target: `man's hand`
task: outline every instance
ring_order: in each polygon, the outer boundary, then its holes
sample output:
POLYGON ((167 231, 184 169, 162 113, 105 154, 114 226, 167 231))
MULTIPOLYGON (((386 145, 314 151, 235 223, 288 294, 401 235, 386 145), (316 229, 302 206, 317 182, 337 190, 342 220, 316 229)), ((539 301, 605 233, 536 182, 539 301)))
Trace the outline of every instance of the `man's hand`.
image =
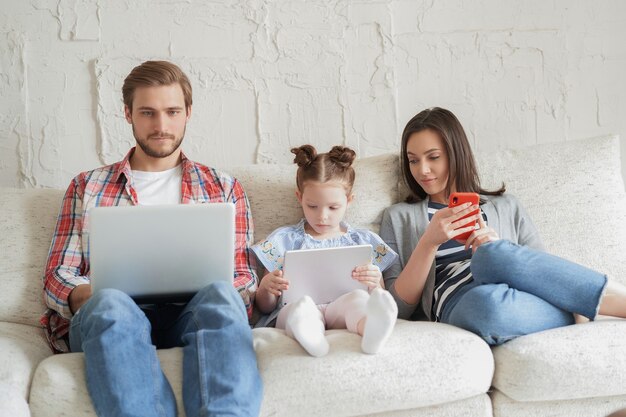
POLYGON ((86 301, 91 297, 92 293, 92 289, 90 284, 82 284, 75 287, 70 293, 68 299, 69 305, 71 311, 74 315, 86 301))

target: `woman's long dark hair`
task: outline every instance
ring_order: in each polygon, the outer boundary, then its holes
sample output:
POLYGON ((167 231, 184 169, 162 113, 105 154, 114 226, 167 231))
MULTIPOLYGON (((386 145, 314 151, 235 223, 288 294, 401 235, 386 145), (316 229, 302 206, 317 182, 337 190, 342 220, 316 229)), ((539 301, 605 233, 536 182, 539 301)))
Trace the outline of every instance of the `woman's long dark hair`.
POLYGON ((492 191, 486 190, 481 187, 474 157, 464 129, 454 114, 448 110, 436 106, 422 111, 412 118, 407 124, 402 134, 401 149, 401 166, 403 177, 411 193, 405 201, 412 204, 426 199, 428 195, 411 174, 407 152, 407 144, 410 137, 415 133, 429 129, 439 134, 445 144, 449 161, 449 174, 446 189, 446 196, 450 196, 452 183, 456 185, 456 191, 463 192, 473 192, 485 195, 502 195, 505 191, 505 183, 497 190, 492 191))

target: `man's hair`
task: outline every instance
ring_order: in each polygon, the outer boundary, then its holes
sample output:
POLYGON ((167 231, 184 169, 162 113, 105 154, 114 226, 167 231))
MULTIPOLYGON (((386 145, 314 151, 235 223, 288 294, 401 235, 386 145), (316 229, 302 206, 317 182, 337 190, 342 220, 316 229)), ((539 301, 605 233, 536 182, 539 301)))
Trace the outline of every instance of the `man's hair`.
POLYGON ((192 104, 192 88, 188 78, 182 70, 175 64, 165 61, 146 61, 132 70, 124 81, 122 89, 123 101, 132 114, 132 107, 135 89, 139 87, 156 86, 167 86, 177 83, 180 85, 183 92, 185 103, 185 108, 187 111, 192 104))
POLYGON ((452 184, 456 185, 456 191, 465 192, 473 192, 485 195, 500 195, 506 191, 504 183, 499 189, 493 191, 482 189, 473 153, 464 129, 455 115, 448 110, 436 106, 422 111, 412 118, 407 124, 403 132, 401 142, 401 168, 404 179, 412 194, 407 197, 406 202, 413 203, 426 199, 428 194, 417 182, 410 171, 409 159, 407 153, 407 145, 410 138, 413 134, 425 130, 431 130, 438 134, 444 142, 448 156, 449 168, 448 182, 446 186, 446 196, 450 195, 452 184))
POLYGON ((308 181, 313 181, 323 183, 330 181, 335 181, 341 183, 346 191, 346 194, 350 194, 355 180, 355 171, 351 166, 357 154, 350 148, 341 146, 335 146, 327 153, 318 154, 315 148, 311 145, 304 145, 297 148, 292 148, 291 152, 295 154, 294 163, 298 164, 297 176, 296 181, 298 190, 302 193, 304 185, 308 181))

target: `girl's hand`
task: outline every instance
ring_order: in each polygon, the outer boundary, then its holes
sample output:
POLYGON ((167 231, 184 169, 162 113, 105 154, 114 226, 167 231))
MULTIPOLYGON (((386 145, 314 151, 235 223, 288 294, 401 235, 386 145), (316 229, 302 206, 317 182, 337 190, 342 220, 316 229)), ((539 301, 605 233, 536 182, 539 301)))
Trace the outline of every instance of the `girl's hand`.
POLYGON ((460 220, 464 216, 478 209, 478 205, 471 205, 471 203, 467 203, 454 207, 448 207, 438 210, 433 216, 422 238, 432 245, 437 247, 462 233, 474 231, 474 225, 473 221, 481 218, 480 213, 468 217, 460 220), (473 223, 468 226, 458 228, 461 225, 467 224, 469 222, 473 223))
POLYGON ((352 274, 352 278, 359 281, 368 287, 368 291, 370 291, 377 287, 384 288, 384 286, 382 278, 382 274, 378 266, 371 264, 366 265, 357 267, 353 270, 352 274))
POLYGON ((283 272, 280 270, 276 270, 272 272, 265 275, 261 280, 259 286, 260 290, 261 288, 273 295, 279 297, 283 291, 287 290, 289 286, 289 281, 283 277, 283 272))
POLYGON ((468 238, 465 243, 465 250, 468 250, 471 246, 472 250, 474 254, 481 245, 492 241, 499 240, 499 237, 494 229, 486 225, 482 217, 483 216, 479 216, 478 222, 480 227, 471 234, 468 238))

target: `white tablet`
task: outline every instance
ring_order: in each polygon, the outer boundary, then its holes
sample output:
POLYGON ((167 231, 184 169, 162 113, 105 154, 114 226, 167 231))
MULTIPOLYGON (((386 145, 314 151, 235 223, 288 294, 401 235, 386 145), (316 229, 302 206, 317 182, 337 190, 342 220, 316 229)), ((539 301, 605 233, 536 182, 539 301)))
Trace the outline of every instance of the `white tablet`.
POLYGON ((326 304, 355 289, 362 289, 367 290, 367 286, 352 278, 352 272, 355 267, 365 265, 371 262, 372 256, 372 245, 357 245, 354 246, 286 251, 284 261, 283 276, 289 280, 289 289, 283 292, 282 304, 294 302, 306 295, 310 296, 316 304, 326 304))

